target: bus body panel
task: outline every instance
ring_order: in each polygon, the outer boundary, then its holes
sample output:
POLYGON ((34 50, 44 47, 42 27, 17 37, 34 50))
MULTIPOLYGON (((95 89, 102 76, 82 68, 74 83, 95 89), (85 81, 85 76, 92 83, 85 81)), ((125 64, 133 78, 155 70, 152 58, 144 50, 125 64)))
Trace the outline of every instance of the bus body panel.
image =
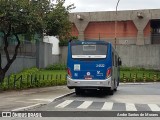
MULTIPOLYGON (((88 88, 86 89, 93 88, 101 88, 101 87, 105 88, 109 88, 114 89, 115 86, 118 87, 115 84, 119 83, 114 79, 118 79, 115 77, 118 75, 113 75, 117 72, 112 71, 118 68, 114 67, 113 66, 113 56, 112 58, 113 49, 111 43, 102 42, 105 44, 103 45, 107 45, 107 54, 105 59, 95 60, 90 60, 92 61, 86 60, 87 61, 83 60, 75 59, 72 58, 71 43, 69 43, 68 48, 67 66, 71 74, 71 76, 68 75, 67 78, 67 85, 70 89, 78 87, 83 88, 88 88), (111 69, 111 76, 107 77, 107 73, 108 69, 111 69)), ((103 44, 99 41, 97 41, 96 44, 103 44)), ((81 41, 77 43, 80 44, 83 42, 81 41)), ((87 41, 88 43, 93 41, 87 41)), ((83 43, 85 43, 84 40, 83 43)), ((94 40, 93 44, 95 42, 94 40)))
POLYGON ((69 68, 72 74, 72 79, 84 79, 88 77, 86 76, 89 76, 93 79, 91 80, 98 79, 105 79, 106 77, 107 68, 110 68, 111 67, 111 63, 110 61, 112 60, 98 61, 85 61, 85 64, 84 61, 80 61, 74 60, 69 64, 70 67, 69 68))
POLYGON ((68 88, 72 89, 73 88, 79 87, 87 89, 98 88, 111 88, 112 86, 111 82, 113 81, 111 79, 113 78, 110 77, 106 79, 100 80, 99 79, 91 80, 77 79, 73 79, 67 76, 67 84, 68 88))

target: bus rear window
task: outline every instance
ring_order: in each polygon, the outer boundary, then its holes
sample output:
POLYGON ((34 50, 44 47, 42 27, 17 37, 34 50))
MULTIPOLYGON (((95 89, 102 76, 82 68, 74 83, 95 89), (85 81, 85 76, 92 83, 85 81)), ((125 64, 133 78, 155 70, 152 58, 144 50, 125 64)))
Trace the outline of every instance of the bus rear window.
POLYGON ((83 51, 96 51, 96 45, 83 45, 83 51))
POLYGON ((107 45, 103 45, 99 44, 97 45, 93 44, 95 45, 72 45, 71 48, 72 54, 72 58, 81 58, 79 59, 85 58, 83 59, 88 58, 97 58, 95 59, 102 58, 106 58, 107 54, 107 45))

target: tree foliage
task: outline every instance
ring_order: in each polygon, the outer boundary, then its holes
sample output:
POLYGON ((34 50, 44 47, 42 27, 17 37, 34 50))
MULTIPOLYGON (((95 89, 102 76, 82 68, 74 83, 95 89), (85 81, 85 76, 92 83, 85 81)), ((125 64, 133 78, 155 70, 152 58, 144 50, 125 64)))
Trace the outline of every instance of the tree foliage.
MULTIPOLYGON (((0 3, 0 23, 1 21, 0 28, 1 32, 5 33, 8 32, 9 27, 11 24, 11 28, 14 28, 16 34, 31 32, 29 33, 41 32, 41 31, 43 28, 43 20, 46 15, 46 13, 50 11, 49 2, 46 0, 32 1, 26 0, 1 0, 0 3)), ((13 32, 12 30, 11 33, 13 32)))
POLYGON ((49 35, 57 35, 61 38, 63 38, 69 35, 69 31, 71 27, 71 23, 69 21, 69 10, 73 8, 73 4, 65 8, 63 5, 64 5, 65 0, 57 0, 57 3, 54 5, 50 3, 50 0, 0 0, 0 31, 3 35, 4 51, 6 56, 7 62, 7 63, 3 68, 2 65, 1 52, 0 55, 0 83, 4 78, 5 74, 9 68, 16 58, 18 51, 20 45, 19 34, 27 34, 32 35, 36 33, 42 34, 45 29, 46 34, 49 35), (13 54, 11 58, 10 55, 8 51, 9 41, 8 41, 11 36, 16 38, 17 42, 17 45, 16 45, 14 54, 13 54))
POLYGON ((71 28, 71 22, 69 20, 69 11, 72 9, 74 9, 74 5, 72 4, 66 7, 64 7, 65 0, 57 0, 57 4, 53 7, 53 11, 48 14, 45 20, 46 24, 45 23, 46 27, 45 25, 46 30, 46 34, 51 35, 58 35, 60 39, 61 40, 62 40, 69 37, 70 35, 70 31, 69 31, 71 28))

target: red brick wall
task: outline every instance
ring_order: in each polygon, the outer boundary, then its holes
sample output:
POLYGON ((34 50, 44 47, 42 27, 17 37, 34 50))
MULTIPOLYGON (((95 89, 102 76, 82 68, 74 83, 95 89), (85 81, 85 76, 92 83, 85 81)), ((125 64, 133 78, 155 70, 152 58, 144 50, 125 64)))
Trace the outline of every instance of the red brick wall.
POLYGON ((74 23, 72 24, 71 35, 74 36, 78 36, 79 33, 74 23))
MULTIPOLYGON (((115 22, 113 21, 111 22, 90 22, 86 28, 84 32, 85 39, 97 39, 101 38, 103 39, 114 38, 115 36, 115 22)), ((117 24, 117 37, 137 37, 137 30, 133 22, 131 21, 118 21, 117 24)), ((149 21, 144 30, 144 36, 147 37, 150 35, 151 28, 150 27, 150 23, 149 21)), ((78 36, 78 34, 79 34, 77 29, 74 23, 72 27, 71 34, 74 36, 78 36)))
MULTIPOLYGON (((98 40, 99 36, 101 38, 114 38, 115 34, 115 22, 113 21, 111 22, 90 22, 85 30, 85 39, 90 39, 97 38, 98 40)), ((136 37, 137 35, 137 30, 133 22, 131 21, 121 21, 117 22, 117 37, 136 37)))
POLYGON ((121 21, 117 23, 117 36, 120 37, 137 37, 137 29, 133 22, 131 21, 121 21))
POLYGON ((151 30, 150 23, 149 21, 144 30, 144 36, 147 37, 151 35, 151 30))

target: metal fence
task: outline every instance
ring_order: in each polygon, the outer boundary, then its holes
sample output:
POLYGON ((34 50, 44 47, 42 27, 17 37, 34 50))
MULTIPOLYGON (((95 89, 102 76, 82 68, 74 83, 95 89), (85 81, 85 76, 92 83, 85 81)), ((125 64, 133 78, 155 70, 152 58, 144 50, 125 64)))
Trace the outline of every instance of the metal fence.
POLYGON ((65 85, 66 83, 66 75, 64 74, 47 75, 39 75, 36 74, 32 75, 12 75, 5 78, 3 82, 0 83, 0 90, 18 89, 32 88, 37 87, 54 86, 65 85))
MULTIPOLYGON (((33 88, 38 87, 55 86, 66 85, 67 81, 66 80, 67 74, 35 74, 33 75, 13 75, 6 77, 2 83, 0 83, 0 90, 20 89, 33 88)), ((136 82, 160 82, 160 73, 154 74, 156 73, 151 73, 147 74, 143 73, 143 74, 134 73, 130 73, 126 74, 122 73, 121 75, 120 82, 126 83, 127 82, 135 83, 136 82)))
POLYGON ((160 33, 153 33, 152 32, 151 37, 152 42, 150 43, 155 44, 160 44, 160 33))
POLYGON ((157 74, 153 73, 147 73, 149 74, 143 73, 127 73, 129 74, 122 73, 121 76, 121 80, 120 81, 125 83, 126 82, 134 82, 132 83, 139 82, 160 82, 160 73, 155 73, 157 74))

